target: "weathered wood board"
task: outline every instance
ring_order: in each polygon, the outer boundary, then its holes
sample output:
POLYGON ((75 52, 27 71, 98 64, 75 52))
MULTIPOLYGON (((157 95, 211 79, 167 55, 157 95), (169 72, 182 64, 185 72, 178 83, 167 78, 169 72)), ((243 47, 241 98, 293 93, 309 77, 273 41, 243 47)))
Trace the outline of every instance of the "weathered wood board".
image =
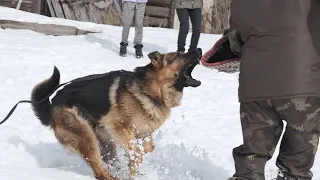
POLYGON ((43 24, 27 22, 14 21, 8 20, 0 20, 0 27, 4 29, 8 28, 13 29, 28 29, 37 32, 49 35, 57 36, 76 35, 83 35, 89 33, 94 33, 94 32, 83 30, 77 28, 72 26, 68 26, 51 24, 43 24))

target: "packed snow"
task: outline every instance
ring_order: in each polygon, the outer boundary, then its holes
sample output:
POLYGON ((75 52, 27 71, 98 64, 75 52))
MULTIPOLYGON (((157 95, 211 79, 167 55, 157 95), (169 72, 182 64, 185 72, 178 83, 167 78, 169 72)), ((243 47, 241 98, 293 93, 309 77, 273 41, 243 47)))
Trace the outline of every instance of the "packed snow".
MULTIPOLYGON (((14 104, 21 99, 29 99, 31 91, 34 85, 51 75, 54 64, 61 70, 61 82, 65 82, 81 76, 122 69, 131 70, 136 67, 147 64, 149 60, 146 55, 150 52, 157 51, 164 53, 176 50, 177 30, 154 28, 144 28, 144 59, 135 59, 133 46, 130 40, 127 58, 119 57, 118 52, 122 28, 113 26, 73 21, 55 18, 50 18, 7 8, 0 7, 0 19, 45 23, 50 23, 75 26, 79 28, 99 32, 91 34, 76 36, 65 36, 53 37, 27 30, 0 29, 0 120, 5 117, 14 104)), ((146 155, 145 160, 140 169, 143 175, 138 176, 136 180, 225 180, 234 173, 234 167, 232 155, 232 149, 242 143, 242 136, 239 115, 239 104, 237 99, 238 73, 232 74, 221 73, 198 65, 192 75, 203 82, 199 88, 189 88, 185 89, 183 101, 181 106, 173 109, 171 117, 165 123, 155 134, 156 149, 153 153, 146 155)), ((33 114, 29 104, 21 104, 9 120, 0 127, 0 180, 19 180, 23 179, 34 180, 67 180, 72 179, 87 180, 94 179, 92 171, 80 157, 63 149, 55 138, 53 133, 49 128, 42 126, 33 114)), ((199 45, 205 53, 216 42, 220 35, 202 34, 199 45)), ((266 174, 266 179, 270 180, 276 176, 275 157, 267 163, 266 174)), ((320 160, 318 154, 313 171, 315 180, 320 179, 320 160)), ((129 38, 133 39, 134 29, 132 30, 129 38)), ((189 34, 187 42, 191 39, 189 34)))

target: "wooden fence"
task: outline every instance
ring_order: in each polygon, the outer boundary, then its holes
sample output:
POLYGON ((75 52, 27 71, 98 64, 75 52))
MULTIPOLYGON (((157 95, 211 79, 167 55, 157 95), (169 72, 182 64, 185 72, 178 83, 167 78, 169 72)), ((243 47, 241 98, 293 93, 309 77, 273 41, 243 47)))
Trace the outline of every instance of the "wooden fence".
POLYGON ((174 5, 172 0, 149 0, 146 7, 145 18, 145 26, 156 27, 162 27, 169 28, 173 28, 174 22, 174 18, 175 12, 174 5))
POLYGON ((13 8, 18 9, 29 12, 37 13, 40 14, 41 4, 41 0, 0 0, 0 6, 13 8))
MULTIPOLYGON (((122 0, 0 0, 0 6, 15 8, 26 11, 49 16, 73 20, 91 22, 102 24, 121 25, 121 10, 122 0)), ((231 0, 203 0, 204 4, 202 18, 202 28, 201 32, 218 34, 222 33, 224 29, 228 28, 229 24, 228 19, 229 19, 230 11, 229 5, 231 0)), ((179 29, 179 21, 175 13, 173 0, 148 0, 145 13, 144 26, 151 27, 161 27, 179 29)))
MULTIPOLYGON (((48 4, 51 14, 54 17, 64 18, 74 20, 81 21, 98 23, 102 24, 119 25, 121 24, 121 12, 122 6, 121 0, 46 0, 48 4)), ((171 28, 173 27, 174 13, 174 8, 171 0, 149 0, 146 7, 144 25, 152 27, 160 27, 171 28)))

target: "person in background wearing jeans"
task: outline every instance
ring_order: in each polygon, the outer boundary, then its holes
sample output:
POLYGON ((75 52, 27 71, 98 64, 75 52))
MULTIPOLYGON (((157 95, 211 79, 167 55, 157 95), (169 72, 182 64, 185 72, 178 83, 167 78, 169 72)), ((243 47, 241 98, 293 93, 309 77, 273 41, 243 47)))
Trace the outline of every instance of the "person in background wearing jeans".
POLYGON ((120 44, 120 56, 126 56, 127 54, 128 39, 130 28, 132 24, 132 23, 134 19, 135 27, 134 47, 136 51, 136 57, 139 58, 143 57, 142 49, 143 47, 142 41, 143 35, 143 25, 145 9, 147 1, 148 0, 123 0, 122 9, 122 22, 123 26, 122 35, 122 40, 120 44))
POLYGON ((189 30, 189 16, 192 24, 192 36, 190 46, 188 51, 194 50, 197 48, 201 30, 202 9, 203 5, 203 0, 175 0, 175 6, 178 18, 180 22, 180 26, 178 38, 178 48, 177 52, 181 52, 181 53, 185 52, 186 37, 187 37, 189 30))

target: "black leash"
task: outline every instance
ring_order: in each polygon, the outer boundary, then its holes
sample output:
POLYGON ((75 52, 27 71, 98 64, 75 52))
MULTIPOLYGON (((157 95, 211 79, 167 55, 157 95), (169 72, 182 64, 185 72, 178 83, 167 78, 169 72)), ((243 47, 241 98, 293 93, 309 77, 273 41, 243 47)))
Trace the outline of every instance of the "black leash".
POLYGON ((58 88, 67 84, 68 83, 65 83, 61 84, 58 86, 50 93, 45 97, 39 101, 35 102, 36 101, 26 100, 22 100, 15 104, 8 114, 7 115, 0 123, 0 125, 1 125, 8 120, 10 116, 11 116, 17 107, 20 103, 28 103, 33 104, 31 103, 37 104, 41 103, 49 98, 58 88))
POLYGON ((75 79, 71 81, 61 84, 54 88, 54 90, 42 99, 39 101, 24 100, 22 100, 15 104, 8 114, 7 115, 1 122, 0 120, 0 125, 1 125, 9 119, 9 118, 13 113, 17 107, 20 103, 29 103, 38 104, 43 102, 49 98, 57 89, 67 84, 72 83, 84 81, 93 80, 105 77, 110 73, 106 73, 104 74, 91 75, 80 78, 75 79))

